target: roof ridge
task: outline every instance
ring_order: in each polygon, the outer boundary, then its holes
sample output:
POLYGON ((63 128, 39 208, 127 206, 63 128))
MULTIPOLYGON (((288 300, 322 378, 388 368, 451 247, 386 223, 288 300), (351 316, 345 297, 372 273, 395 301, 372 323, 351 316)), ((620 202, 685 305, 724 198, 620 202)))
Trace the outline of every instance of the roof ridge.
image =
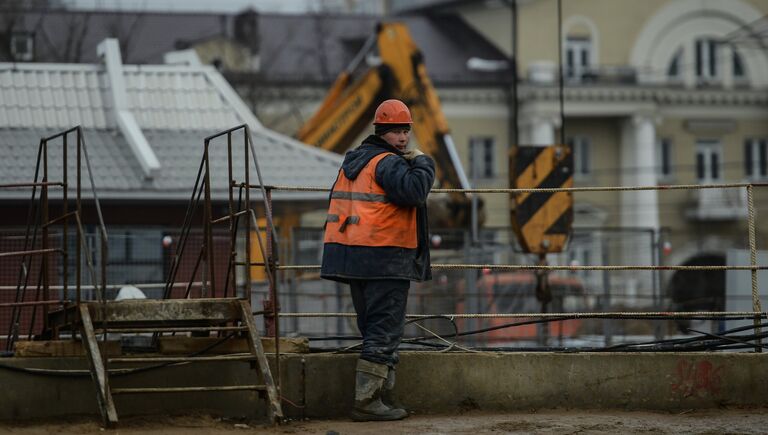
POLYGON ((208 67, 205 72, 211 83, 219 91, 221 96, 228 102, 235 111, 240 119, 248 126, 253 134, 261 134, 273 140, 279 141, 284 145, 302 152, 305 152, 330 161, 341 163, 342 157, 334 153, 316 148, 311 145, 301 142, 294 138, 264 127, 263 125, 250 110, 240 96, 234 90, 219 71, 212 67, 208 67))
POLYGON ((0 72, 7 71, 90 71, 106 72, 106 68, 100 64, 65 63, 49 63, 27 62, 0 62, 0 72))

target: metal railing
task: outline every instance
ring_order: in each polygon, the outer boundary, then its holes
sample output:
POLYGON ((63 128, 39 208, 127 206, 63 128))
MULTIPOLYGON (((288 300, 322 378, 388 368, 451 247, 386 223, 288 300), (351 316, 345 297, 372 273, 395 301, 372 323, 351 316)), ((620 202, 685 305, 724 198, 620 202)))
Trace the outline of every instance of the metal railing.
MULTIPOLYGON (((250 297, 248 290, 252 288, 250 273, 251 267, 264 267, 268 288, 263 310, 254 313, 264 315, 267 334, 274 338, 277 357, 279 357, 279 318, 352 316, 352 313, 340 313, 280 312, 278 273, 286 271, 318 270, 321 265, 301 265, 281 264, 278 257, 277 232, 272 216, 272 191, 328 192, 328 187, 267 185, 262 180, 257 155, 247 126, 243 125, 219 133, 205 139, 205 149, 190 203, 190 210, 196 208, 203 196, 205 234, 210 237, 213 225, 228 223, 231 236, 224 292, 226 296, 230 282, 234 289, 235 266, 246 267, 244 297, 250 297), (227 152, 227 171, 228 213, 223 216, 213 216, 210 151, 212 140, 226 136, 227 152), (236 131, 242 135, 242 151, 244 166, 241 180, 234 177, 233 167, 233 135, 236 131), (251 206, 250 189, 258 189, 261 194, 261 203, 266 221, 265 236, 261 234, 257 220, 256 209, 251 206), (245 215, 245 261, 236 261, 236 242, 240 225, 238 220, 245 215), (250 237, 253 230, 256 235, 262 261, 252 261, 250 237), (257 171, 259 184, 251 184, 249 169, 251 159, 257 171)), ((590 187, 544 188, 433 189, 432 192, 451 193, 482 193, 515 195, 563 192, 602 192, 654 190, 658 191, 677 190, 743 188, 747 190, 750 266, 696 266, 626 265, 562 266, 519 264, 505 264, 439 263, 431 265, 433 269, 455 270, 460 269, 482 269, 516 271, 635 271, 639 270, 662 271, 706 271, 746 270, 752 273, 752 312, 746 312, 639 312, 569 313, 471 313, 445 313, 439 315, 448 318, 519 317, 560 319, 565 318, 635 318, 639 317, 670 320, 677 318, 752 318, 757 332, 757 342, 753 347, 759 351, 762 347, 760 340, 760 319, 766 317, 761 308, 757 284, 757 272, 768 268, 756 264, 755 218, 754 213, 754 188, 765 184, 734 183, 730 184, 590 187)), ((215 254, 210 241, 200 252, 197 263, 204 259, 208 262, 208 276, 202 279, 203 285, 210 285, 210 296, 217 296, 215 272, 212 261, 215 254)), ((185 218, 185 232, 192 219, 185 218)), ((168 285, 173 284, 173 272, 169 276, 168 285)))
MULTIPOLYGON (((758 271, 768 269, 768 265, 758 265, 755 225, 754 188, 768 186, 766 183, 730 183, 726 184, 593 187, 547 188, 491 188, 469 189, 431 189, 436 193, 451 193, 455 192, 470 193, 506 194, 511 195, 564 192, 590 192, 694 190, 703 189, 746 189, 747 222, 750 258, 750 266, 694 265, 588 265, 584 266, 570 265, 566 266, 518 264, 431 264, 432 270, 474 269, 479 270, 530 271, 636 271, 642 270, 655 271, 725 271, 732 270, 751 271, 752 311, 684 312, 661 312, 543 313, 444 313, 436 315, 450 319, 469 318, 532 318, 549 319, 602 318, 628 319, 643 318, 665 320, 693 318, 734 319, 752 318, 754 322, 756 342, 753 348, 759 353, 762 349, 762 336, 760 319, 767 318, 767 314, 762 311, 757 279, 758 271)), ((259 185, 249 185, 250 188, 259 188, 267 191, 267 197, 273 190, 315 192, 329 192, 330 188, 311 186, 259 185)), ((272 261, 264 265, 272 269, 273 275, 283 271, 304 271, 320 269, 321 265, 294 265, 282 264, 272 261)), ((282 312, 277 315, 286 318, 307 317, 354 317, 355 313, 282 312)), ((406 316, 411 319, 433 318, 436 314, 413 314, 406 316)), ((277 303, 278 292, 272 288, 271 293, 272 303, 277 303)))
MULTIPOLYGON (((42 307, 42 332, 49 331, 48 314, 51 307, 64 307, 71 303, 79 304, 81 300, 82 275, 81 260, 84 254, 92 284, 97 280, 90 252, 86 246, 82 218, 82 169, 85 164, 98 217, 98 228, 101 241, 101 289, 99 298, 103 303, 106 283, 107 234, 95 185, 83 133, 80 125, 41 139, 38 148, 34 177, 31 182, 2 184, 0 189, 32 188, 25 227, 23 250, 0 253, 0 257, 21 257, 14 301, 1 304, 0 308, 11 308, 11 313, 5 345, 7 351, 12 350, 14 342, 18 339, 23 308, 31 307, 29 338, 33 336, 36 327, 38 307, 42 307), (60 300, 51 299, 50 255, 59 255, 63 264, 62 295, 60 300), (70 255, 68 242, 70 219, 75 221, 75 293, 73 301, 70 293, 68 269, 70 255), (49 144, 61 139, 61 180, 51 181, 49 168, 49 144), (73 184, 70 178, 68 164, 69 140, 72 135, 75 140, 75 211, 70 211, 69 189, 73 184), (50 217, 50 191, 52 187, 61 189, 61 215, 50 217), (33 262, 35 256, 40 256, 34 300, 26 300, 33 262), (61 227, 61 247, 55 248, 50 247, 51 239, 50 229, 56 225, 61 227)), ((51 332, 55 339, 58 330, 54 328, 51 332)))

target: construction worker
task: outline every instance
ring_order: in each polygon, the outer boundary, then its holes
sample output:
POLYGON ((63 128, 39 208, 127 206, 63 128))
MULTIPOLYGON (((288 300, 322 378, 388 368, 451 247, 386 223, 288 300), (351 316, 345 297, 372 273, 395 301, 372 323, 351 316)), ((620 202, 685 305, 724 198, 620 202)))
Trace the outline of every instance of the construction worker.
POLYGON ((431 158, 409 144, 410 130, 413 122, 408 108, 402 101, 391 99, 380 104, 375 113, 374 134, 367 137, 359 147, 347 152, 330 196, 330 204, 326 223, 321 274, 323 278, 348 283, 357 315, 357 324, 363 338, 361 354, 356 367, 355 405, 351 417, 355 421, 396 420, 407 417, 407 411, 393 403, 391 395, 395 382, 395 367, 398 362, 398 348, 403 335, 406 305, 410 282, 431 280, 426 200, 435 178, 435 164, 431 158))

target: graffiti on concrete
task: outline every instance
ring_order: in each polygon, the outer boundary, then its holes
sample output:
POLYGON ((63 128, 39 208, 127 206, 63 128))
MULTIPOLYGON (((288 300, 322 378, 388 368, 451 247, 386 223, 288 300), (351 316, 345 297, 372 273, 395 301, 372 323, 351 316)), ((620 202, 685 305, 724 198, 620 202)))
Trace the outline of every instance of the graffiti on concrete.
POLYGON ((695 361, 680 359, 677 364, 674 376, 675 380, 672 384, 672 392, 683 396, 683 397, 716 395, 720 392, 722 365, 716 366, 708 360, 695 361))

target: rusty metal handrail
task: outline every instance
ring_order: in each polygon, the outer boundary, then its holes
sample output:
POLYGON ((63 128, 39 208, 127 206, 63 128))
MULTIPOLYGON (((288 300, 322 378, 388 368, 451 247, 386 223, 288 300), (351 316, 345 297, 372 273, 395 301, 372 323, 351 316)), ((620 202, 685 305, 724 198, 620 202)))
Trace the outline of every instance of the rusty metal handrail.
POLYGON ((31 317, 29 331, 30 337, 33 332, 37 314, 37 306, 43 306, 43 329, 48 328, 48 303, 41 304, 31 303, 37 301, 23 301, 29 282, 29 273, 32 255, 42 255, 40 270, 35 298, 40 301, 42 285, 42 300, 46 301, 50 300, 49 293, 51 289, 47 256, 51 254, 60 254, 64 265, 61 304, 69 300, 69 247, 68 238, 70 217, 76 220, 77 235, 75 267, 76 279, 75 285, 76 293, 75 301, 79 303, 81 299, 81 265, 82 249, 86 250, 87 265, 90 269, 92 282, 96 286, 96 275, 86 242, 81 220, 82 212, 82 163, 85 159, 93 197, 99 220, 98 226, 101 238, 101 249, 102 285, 99 299, 105 301, 106 281, 107 234, 94 179, 81 126, 76 126, 47 137, 41 138, 39 142, 34 178, 32 182, 1 184, 0 188, 9 188, 32 187, 24 239, 24 247, 22 251, 0 253, 0 257, 22 256, 14 303, 5 304, 13 308, 6 347, 7 351, 12 348, 21 314, 19 307, 34 306, 31 317), (62 179, 58 181, 49 181, 48 168, 48 143, 60 138, 62 142, 62 179), (76 133, 76 150, 75 211, 69 212, 69 185, 68 162, 69 136, 76 133), (50 219, 48 187, 62 187, 62 216, 50 219), (48 248, 50 227, 59 222, 62 226, 62 248, 48 248), (41 249, 30 249, 37 244, 38 228, 41 229, 41 249), (41 190, 39 199, 37 193, 38 186, 41 190), (39 179, 42 166, 42 180, 39 179))
MULTIPOLYGON (((627 186, 584 187, 534 188, 494 188, 472 189, 432 189, 430 193, 485 193, 517 195, 524 194, 570 192, 648 191, 718 189, 745 188, 747 195, 747 216, 750 262, 750 266, 653 266, 631 265, 573 266, 475 264, 431 264, 432 269, 480 269, 503 270, 565 270, 569 271, 598 270, 608 271, 625 270, 673 270, 677 271, 688 270, 749 270, 751 274, 751 284, 753 313, 762 313, 757 277, 758 270, 768 270, 768 266, 757 264, 756 231, 755 226, 754 187, 768 187, 768 183, 749 183, 726 183, 722 184, 627 186)), ((292 186, 276 185, 266 186, 260 181, 260 185, 247 184, 249 188, 257 187, 271 190, 328 192, 331 188, 311 186, 292 186)), ((274 270, 320 270, 320 265, 273 265, 274 270)), ((759 317, 755 316, 754 323, 758 337, 761 331, 759 321, 759 317)), ((759 353, 762 348, 761 340, 759 337, 755 349, 759 353)))

